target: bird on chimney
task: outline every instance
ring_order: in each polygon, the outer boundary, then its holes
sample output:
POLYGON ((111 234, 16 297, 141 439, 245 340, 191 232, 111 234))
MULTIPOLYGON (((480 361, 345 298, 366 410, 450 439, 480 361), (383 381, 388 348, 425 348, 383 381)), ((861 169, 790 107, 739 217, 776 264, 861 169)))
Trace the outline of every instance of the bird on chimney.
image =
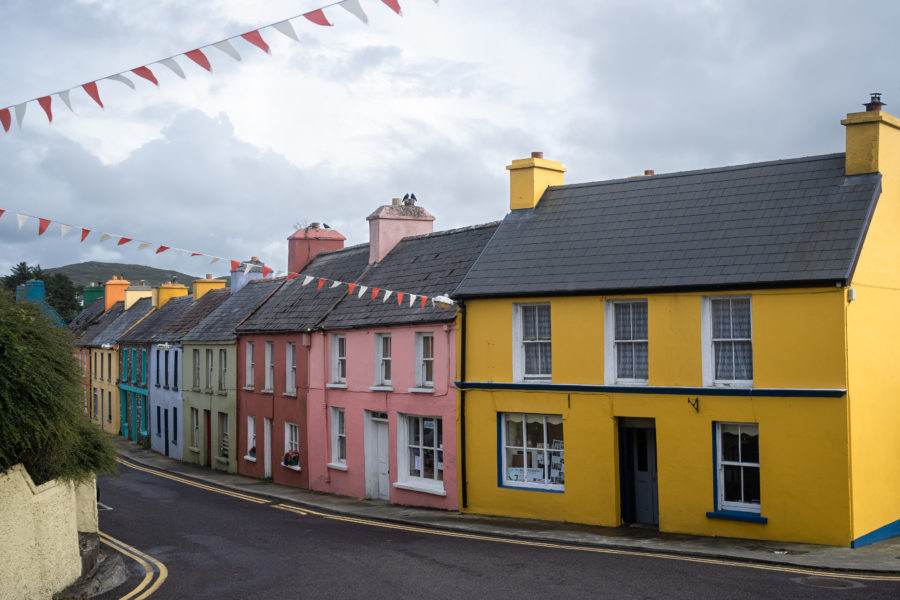
POLYGON ((323 222, 323 227, 326 229, 331 229, 331 228, 328 224, 323 222))
POLYGON ((406 206, 411 206, 415 204, 416 200, 415 194, 411 193, 409 193, 404 196, 403 201, 403 205, 406 206))

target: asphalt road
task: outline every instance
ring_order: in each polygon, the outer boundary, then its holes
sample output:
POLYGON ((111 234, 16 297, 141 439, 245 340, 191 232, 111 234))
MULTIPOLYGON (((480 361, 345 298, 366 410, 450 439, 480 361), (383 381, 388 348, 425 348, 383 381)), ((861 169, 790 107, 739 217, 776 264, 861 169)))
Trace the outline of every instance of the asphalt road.
POLYGON ((900 598, 900 583, 806 575, 792 572, 633 555, 484 540, 394 526, 383 526, 309 511, 264 499, 258 503, 123 465, 120 477, 100 479, 101 498, 100 531, 164 565, 168 576, 146 597, 150 579, 138 562, 126 557, 131 576, 128 581, 99 599, 121 598, 144 582, 143 590, 131 598, 285 599, 290 598, 462 598, 467 600, 513 598, 686 598, 811 598, 900 598))

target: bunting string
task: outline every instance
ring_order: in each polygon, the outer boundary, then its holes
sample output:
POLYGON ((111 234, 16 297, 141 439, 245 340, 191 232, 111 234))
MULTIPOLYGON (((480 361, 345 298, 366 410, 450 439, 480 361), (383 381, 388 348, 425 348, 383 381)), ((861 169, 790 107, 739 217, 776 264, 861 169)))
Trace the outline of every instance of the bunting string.
MULTIPOLYGON (((230 261, 231 273, 242 270, 246 274, 256 267, 260 270, 264 279, 275 273, 278 278, 282 273, 287 281, 302 275, 283 269, 278 270, 255 262, 224 258, 197 251, 137 239, 133 237, 101 231, 97 229, 69 224, 24 213, 15 213, 19 231, 30 221, 37 221, 38 225, 37 236, 42 236, 54 222, 59 225, 61 240, 72 228, 80 228, 81 232, 80 243, 84 243, 91 234, 99 234, 99 244, 117 238, 116 247, 136 243, 138 252, 152 247, 156 248, 153 256, 169 251, 176 252, 192 257, 202 257, 211 259, 209 264, 214 264, 220 261, 230 261)), ((367 286, 303 273, 304 278, 301 285, 306 286, 315 281, 317 291, 321 291, 328 283, 328 290, 345 286, 348 296, 353 297, 355 291, 357 299, 363 300, 369 291, 369 301, 375 301, 380 297, 381 303, 386 303, 392 295, 396 295, 396 305, 402 308, 404 304, 404 298, 408 299, 408 308, 417 306, 421 310, 429 304, 442 310, 454 305, 455 301, 444 295, 433 297, 417 293, 367 286)), ((0 209, 0 222, 5 213, 7 209, 0 209)))
MULTIPOLYGON (((269 45, 264 41, 261 33, 263 29, 271 28, 295 41, 300 41, 290 21, 302 18, 318 26, 333 26, 326 16, 324 10, 339 6, 355 16, 364 24, 368 24, 368 17, 360 5, 359 0, 340 0, 310 11, 240 34, 215 42, 202 45, 194 49, 151 62, 144 65, 116 73, 66 89, 5 107, 0 110, 0 125, 7 133, 11 126, 11 109, 17 124, 21 129, 29 105, 36 102, 47 117, 49 123, 53 121, 52 103, 53 95, 61 100, 70 111, 74 113, 70 97, 70 91, 80 88, 102 109, 104 105, 101 99, 97 83, 101 81, 115 81, 136 91, 136 86, 130 77, 135 76, 145 80, 158 87, 159 81, 151 69, 150 65, 161 65, 182 79, 186 78, 185 72, 175 59, 183 56, 208 72, 212 72, 212 66, 204 51, 214 48, 241 62, 241 55, 231 42, 239 38, 256 47, 267 54, 271 54, 269 45)), ((403 16, 398 0, 381 0, 381 2, 397 14, 403 16)))

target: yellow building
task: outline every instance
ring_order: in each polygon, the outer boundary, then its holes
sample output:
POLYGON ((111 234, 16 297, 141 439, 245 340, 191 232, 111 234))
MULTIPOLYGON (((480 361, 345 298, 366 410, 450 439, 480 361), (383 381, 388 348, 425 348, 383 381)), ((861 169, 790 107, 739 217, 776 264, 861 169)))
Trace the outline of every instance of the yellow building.
POLYGON ((900 349, 900 237, 894 235, 900 220, 900 124, 874 95, 865 111, 846 116, 847 153, 564 186, 562 165, 538 155, 511 163, 510 213, 455 293, 461 304, 460 384, 461 502, 464 511, 613 526, 643 522, 668 532, 857 546, 900 534, 900 372, 891 364, 900 349))

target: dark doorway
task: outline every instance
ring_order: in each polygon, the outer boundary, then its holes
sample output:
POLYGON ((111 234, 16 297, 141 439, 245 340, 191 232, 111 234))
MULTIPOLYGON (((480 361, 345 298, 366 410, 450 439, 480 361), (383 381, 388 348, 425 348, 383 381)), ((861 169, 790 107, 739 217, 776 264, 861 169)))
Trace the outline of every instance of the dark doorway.
POLYGON ((211 414, 210 410, 204 410, 205 428, 205 466, 211 466, 211 414))
POLYGON ((163 413, 164 427, 164 443, 165 451, 164 453, 167 457, 169 454, 169 426, 168 409, 164 409, 163 413))
POLYGON ((655 420, 639 418, 619 418, 619 454, 622 519, 624 524, 641 524, 659 526, 655 420))

